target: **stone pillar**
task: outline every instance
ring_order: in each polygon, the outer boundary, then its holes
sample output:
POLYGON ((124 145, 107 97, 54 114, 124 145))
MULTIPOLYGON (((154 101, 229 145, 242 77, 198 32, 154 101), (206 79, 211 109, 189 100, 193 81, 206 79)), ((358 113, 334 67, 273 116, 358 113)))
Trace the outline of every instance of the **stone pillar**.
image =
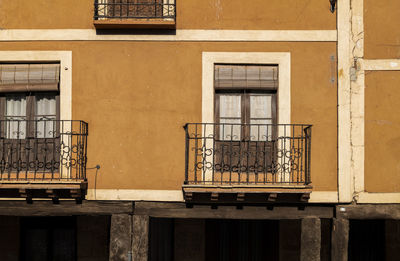
POLYGON ((386 261, 395 261, 399 260, 400 254, 400 220, 386 220, 385 223, 385 228, 386 254, 386 261))
POLYGON ((139 215, 133 215, 133 244, 132 248, 133 254, 133 261, 148 261, 148 251, 149 229, 149 216, 139 215))
POLYGON ((306 218, 301 220, 301 246, 300 261, 320 261, 321 237, 321 222, 319 218, 306 218))
POLYGON ((333 219, 332 228, 331 252, 331 261, 347 261, 348 259, 348 252, 349 230, 349 220, 345 219, 333 219))
POLYGON ((110 240, 110 261, 128 261, 128 254, 131 249, 131 216, 127 214, 116 214, 111 216, 110 240))

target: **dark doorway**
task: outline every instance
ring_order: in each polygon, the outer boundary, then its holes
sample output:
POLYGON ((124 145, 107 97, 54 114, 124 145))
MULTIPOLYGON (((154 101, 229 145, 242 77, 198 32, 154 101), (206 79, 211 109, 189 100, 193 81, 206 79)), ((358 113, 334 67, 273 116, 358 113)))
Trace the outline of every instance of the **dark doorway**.
POLYGON ((351 220, 350 223, 349 246, 349 261, 378 261, 385 260, 385 224, 384 220, 351 220))
POLYGON ((149 236, 150 234, 149 241, 149 261, 174 261, 174 219, 162 218, 150 218, 149 236))
POLYGON ((21 219, 21 241, 20 256, 22 261, 69 261, 76 260, 76 217, 30 217, 21 219))
POLYGON ((279 221, 267 220, 206 220, 206 261, 279 261, 279 221))

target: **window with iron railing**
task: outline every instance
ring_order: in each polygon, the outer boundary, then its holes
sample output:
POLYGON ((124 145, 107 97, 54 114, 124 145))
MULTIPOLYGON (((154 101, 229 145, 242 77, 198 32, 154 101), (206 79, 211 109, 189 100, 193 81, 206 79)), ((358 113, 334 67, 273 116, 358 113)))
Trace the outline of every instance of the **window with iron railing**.
POLYGON ((5 63, 0 65, 0 180, 32 180, 39 179, 43 180, 66 179, 84 180, 86 168, 86 148, 88 125, 82 121, 60 120, 60 101, 59 97, 60 91, 60 63, 5 63))
POLYGON ((311 125, 291 124, 256 124, 216 123, 190 123, 185 125, 186 138, 185 163, 185 185, 192 185, 309 185, 311 181, 310 171, 311 143, 311 125), (239 140, 234 133, 238 130, 246 128, 257 130, 257 136, 242 136, 239 140), (221 141, 221 129, 226 133, 225 139, 221 141), (269 135, 272 128, 277 135, 269 135))
POLYGON ((94 18, 95 20, 114 19, 164 19, 175 20, 175 0, 95 0, 95 11, 94 18))
POLYGON ((214 64, 214 123, 193 123, 185 125, 186 135, 186 173, 185 184, 190 185, 269 185, 273 184, 286 185, 307 185, 311 183, 310 172, 311 126, 304 124, 278 124, 278 112, 277 96, 279 86, 278 65, 228 64, 214 64))

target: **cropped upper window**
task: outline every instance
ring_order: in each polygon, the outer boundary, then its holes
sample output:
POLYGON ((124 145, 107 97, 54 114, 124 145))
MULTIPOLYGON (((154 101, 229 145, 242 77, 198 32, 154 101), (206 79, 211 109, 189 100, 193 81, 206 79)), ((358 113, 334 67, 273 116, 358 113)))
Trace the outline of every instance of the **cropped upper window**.
POLYGON ((171 25, 175 26, 175 0, 95 0, 95 6, 94 23, 97 28, 141 28, 172 28, 171 25))

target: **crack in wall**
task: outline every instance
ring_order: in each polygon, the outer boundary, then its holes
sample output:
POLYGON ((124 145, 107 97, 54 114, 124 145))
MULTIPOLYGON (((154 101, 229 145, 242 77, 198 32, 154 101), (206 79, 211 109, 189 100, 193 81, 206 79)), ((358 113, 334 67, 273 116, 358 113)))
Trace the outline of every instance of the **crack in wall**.
POLYGON ((351 49, 350 58, 352 62, 352 65, 350 69, 350 134, 351 158, 351 168, 353 195, 353 203, 357 203, 360 194, 358 181, 357 172, 361 171, 363 176, 365 171, 358 169, 357 163, 360 159, 359 155, 364 147, 364 141, 356 143, 356 139, 363 134, 364 131, 360 125, 364 118, 364 114, 363 101, 359 101, 364 98, 364 78, 365 73, 363 69, 360 65, 360 60, 364 59, 364 41, 363 11, 362 0, 350 0, 350 41, 351 49))

